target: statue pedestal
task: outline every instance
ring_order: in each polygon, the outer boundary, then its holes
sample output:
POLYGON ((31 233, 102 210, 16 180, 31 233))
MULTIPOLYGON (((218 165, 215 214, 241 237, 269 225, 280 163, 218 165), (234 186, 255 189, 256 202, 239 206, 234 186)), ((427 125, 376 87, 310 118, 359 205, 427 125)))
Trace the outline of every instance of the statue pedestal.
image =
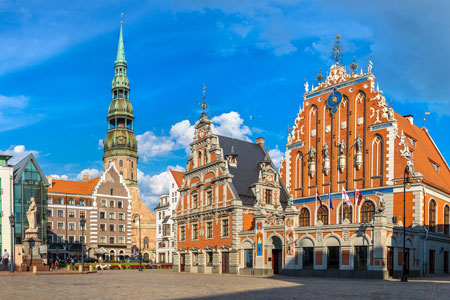
POLYGON ((44 265, 41 259, 40 252, 40 246, 42 245, 42 241, 38 237, 39 232, 38 229, 27 229, 25 232, 25 238, 22 243, 23 245, 24 253, 23 262, 26 266, 26 271, 30 271, 33 270, 33 266, 37 266, 37 271, 48 271, 49 267, 44 265))

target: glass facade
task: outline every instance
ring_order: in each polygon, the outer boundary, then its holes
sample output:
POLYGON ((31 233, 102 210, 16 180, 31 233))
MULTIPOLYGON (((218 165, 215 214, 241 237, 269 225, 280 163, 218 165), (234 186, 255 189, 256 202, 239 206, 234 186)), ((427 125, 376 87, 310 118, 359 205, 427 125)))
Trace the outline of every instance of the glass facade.
POLYGON ((45 184, 45 178, 43 178, 31 159, 22 173, 15 175, 20 178, 15 178, 14 191, 14 204, 15 226, 15 231, 14 236, 16 244, 21 244, 25 236, 25 230, 28 229, 28 223, 26 213, 29 207, 31 198, 34 197, 37 208, 37 217, 36 221, 39 229, 39 238, 42 240, 43 244, 47 244, 47 190, 45 184))

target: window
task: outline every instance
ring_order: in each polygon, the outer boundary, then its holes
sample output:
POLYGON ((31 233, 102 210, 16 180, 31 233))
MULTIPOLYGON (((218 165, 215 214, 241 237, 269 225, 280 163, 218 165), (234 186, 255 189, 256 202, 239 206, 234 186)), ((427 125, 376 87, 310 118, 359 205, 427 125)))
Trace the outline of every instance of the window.
POLYGON ((119 213, 118 215, 118 219, 121 220, 125 220, 125 214, 123 213, 119 213))
POLYGON ((75 200, 73 198, 69 198, 68 204, 71 205, 75 205, 75 200))
POLYGON ((118 227, 118 231, 121 232, 125 232, 125 225, 121 224, 119 224, 118 227))
POLYGON ((104 236, 100 236, 99 241, 100 244, 106 244, 106 237, 104 236))
POLYGON ((86 204, 86 200, 84 199, 80 199, 79 204, 81 206, 85 206, 86 204))
POLYGON ((57 200, 57 204, 61 204, 60 205, 64 204, 63 199, 64 198, 58 198, 57 200))
POLYGON ((196 208, 198 207, 198 196, 197 194, 193 194, 192 196, 193 200, 193 206, 191 207, 196 208))
POLYGON ((80 219, 81 218, 85 218, 86 216, 86 212, 84 211, 80 211, 79 214, 80 219))
POLYGON ((53 202, 52 203, 52 199, 50 196, 48 199, 48 204, 52 204, 53 202))
POLYGON ((310 226, 310 214, 308 209, 306 208, 302 208, 300 212, 299 219, 299 226, 310 226))
POLYGON ((248 268, 252 268, 253 266, 253 249, 246 249, 245 252, 245 267, 248 268))
POLYGON ((321 209, 320 207, 318 210, 317 216, 317 220, 322 222, 324 226, 325 225, 328 225, 328 209, 327 207, 323 205, 321 209))
POLYGON ((60 217, 64 217, 64 210, 57 210, 57 216, 60 217))
POLYGON ((212 239, 213 235, 213 223, 211 222, 207 222, 207 231, 206 238, 208 239, 212 239))
POLYGON ((224 219, 223 221, 222 219, 222 237, 228 237, 229 235, 229 231, 228 220, 224 219))
POLYGON ((158 218, 161 219, 162 215, 160 211, 158 214, 158 218))
POLYGON ((213 194, 211 189, 209 189, 209 191, 208 189, 206 193, 207 195, 206 194, 207 198, 206 196, 207 203, 205 204, 209 205, 213 204, 212 203, 213 194))
POLYGON ((100 212, 99 217, 101 219, 105 219, 105 214, 107 213, 103 212, 100 212))
POLYGON ((267 190, 266 188, 265 193, 266 203, 270 204, 274 204, 272 202, 272 190, 267 190))
POLYGON ((446 205, 444 209, 444 233, 445 235, 449 235, 449 231, 450 215, 450 209, 448 205, 446 205))
POLYGON ((75 218, 75 211, 71 210, 69 210, 68 215, 69 218, 75 218))
POLYGON ((119 167, 123 167, 123 162, 121 159, 119 162, 119 167))
POLYGON ((125 244, 125 237, 121 236, 119 237, 118 238, 118 243, 121 244, 125 244))
POLYGON ((432 199, 429 203, 429 229, 431 232, 435 232, 436 230, 436 202, 433 200, 432 199))
POLYGON ((58 222, 57 225, 57 230, 64 230, 64 223, 62 222, 58 222))
POLYGON ((106 224, 100 224, 100 231, 106 231, 106 224))
POLYGON ((149 247, 149 241, 148 237, 145 237, 144 240, 143 245, 144 243, 144 249, 148 249, 149 247))
POLYGON ((68 238, 68 242, 70 243, 74 243, 75 241, 75 236, 69 235, 68 238))
POLYGON ((199 256, 200 255, 196 252, 194 252, 193 255, 192 260, 193 266, 198 266, 199 256))
POLYGON ((115 230, 115 224, 109 224, 109 231, 114 232, 115 230))
POLYGON ((164 219, 165 215, 165 211, 162 212, 162 216, 164 219))
POLYGON ((334 246, 332 247, 328 247, 328 252, 327 256, 328 260, 327 259, 329 269, 339 269, 340 260, 339 257, 339 252, 340 250, 338 246, 334 246))
POLYGON ((370 223, 373 219, 375 211, 375 205, 370 201, 365 201, 362 206, 361 209, 361 223, 370 223))
POLYGON ((170 235, 170 224, 163 224, 163 236, 167 236, 170 235))
POLYGON ((115 207, 115 203, 114 200, 110 200, 109 205, 111 207, 115 207))
POLYGON ((112 189, 110 189, 110 195, 113 196, 114 192, 114 190, 112 189))
POLYGON ((123 202, 122 201, 118 201, 117 206, 119 208, 123 208, 123 202))
POLYGON ((52 209, 48 209, 47 211, 47 215, 48 217, 52 217, 53 215, 53 210, 52 209))
POLYGON ((313 268, 314 262, 314 248, 312 247, 304 247, 303 250, 303 267, 304 269, 308 269, 313 268))
POLYGON ((185 226, 180 226, 180 241, 185 241, 185 226))
POLYGON ((412 138, 408 136, 407 137, 409 141, 412 146, 416 147, 416 140, 415 140, 412 138))
POLYGON ((53 229, 53 222, 49 221, 47 224, 48 229, 53 229))
POLYGON ((352 206, 348 206, 347 203, 343 203, 345 204, 341 205, 340 210, 339 223, 340 221, 341 225, 346 218, 351 224, 352 222, 352 206))
POLYGON ((68 223, 68 228, 69 226, 68 230, 70 231, 72 231, 76 230, 76 228, 75 223, 71 222, 72 223, 68 223))
POLYGON ((107 200, 106 199, 102 199, 101 202, 101 207, 106 207, 107 205, 107 200))
POLYGON ((354 269, 367 269, 367 263, 368 251, 367 246, 355 246, 354 261, 354 269))
POLYGON ((208 266, 212 266, 213 264, 213 252, 211 251, 209 251, 205 254, 207 255, 206 259, 206 263, 208 266))
POLYGON ((162 231, 162 227, 160 224, 158 227, 158 232, 160 235, 162 231))
POLYGON ((192 229, 193 227, 192 232, 192 240, 197 240, 198 238, 198 224, 193 224, 192 229))
POLYGON ((115 218, 115 213, 114 212, 110 212, 109 215, 109 219, 114 220, 115 218))
POLYGON ((57 238, 57 242, 59 243, 63 243, 65 239, 65 236, 63 235, 58 235, 57 238))
POLYGON ((198 165, 199 167, 202 163, 202 154, 199 150, 198 155, 198 165))
POLYGON ((114 236, 110 236, 109 239, 109 243, 111 244, 115 244, 115 237, 114 236))
POLYGON ((382 176, 383 162, 383 142, 380 136, 375 136, 372 143, 372 159, 371 163, 372 165, 372 169, 371 176, 373 177, 382 176))

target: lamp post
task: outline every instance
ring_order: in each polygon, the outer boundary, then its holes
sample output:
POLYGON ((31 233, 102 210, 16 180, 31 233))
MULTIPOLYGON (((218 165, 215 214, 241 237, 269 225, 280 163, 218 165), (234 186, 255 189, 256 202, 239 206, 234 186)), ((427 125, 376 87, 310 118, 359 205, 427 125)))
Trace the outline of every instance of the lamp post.
POLYGON ((11 263, 10 272, 13 273, 14 273, 15 266, 14 255, 14 242, 15 238, 14 235, 15 221, 15 217, 12 213, 9 217, 9 219, 11 227, 11 263))
POLYGON ((406 257, 406 211, 405 207, 406 205, 406 189, 408 189, 411 187, 411 183, 409 175, 410 171, 410 167, 408 166, 407 165, 404 171, 404 189, 403 210, 403 264, 401 281, 403 282, 407 282, 408 281, 406 273, 406 262, 407 264, 406 257))
POLYGON ((140 215, 138 213, 134 213, 136 214, 133 214, 133 223, 136 223, 136 218, 138 218, 138 222, 139 222, 138 226, 139 232, 139 263, 140 261, 139 271, 143 271, 142 264, 141 241, 141 228, 140 215))
POLYGON ((82 216, 80 220, 80 224, 82 231, 82 237, 80 238, 82 250, 81 248, 81 266, 83 273, 84 271, 84 239, 85 241, 84 234, 84 229, 86 222, 86 220, 84 216, 82 216))

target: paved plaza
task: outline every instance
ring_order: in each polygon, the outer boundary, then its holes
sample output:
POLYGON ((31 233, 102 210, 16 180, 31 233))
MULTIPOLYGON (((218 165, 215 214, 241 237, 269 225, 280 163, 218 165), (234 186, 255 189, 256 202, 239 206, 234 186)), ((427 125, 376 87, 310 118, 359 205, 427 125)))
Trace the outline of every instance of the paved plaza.
POLYGON ((151 299, 303 299, 445 299, 449 299, 450 291, 450 277, 433 277, 411 280, 407 284, 396 281, 306 278, 278 276, 270 277, 260 277, 225 275, 209 275, 174 273, 169 270, 145 270, 141 272, 134 270, 125 270, 121 271, 104 271, 92 274, 49 276, 51 275, 31 276, 0 276, 0 299, 151 299))

